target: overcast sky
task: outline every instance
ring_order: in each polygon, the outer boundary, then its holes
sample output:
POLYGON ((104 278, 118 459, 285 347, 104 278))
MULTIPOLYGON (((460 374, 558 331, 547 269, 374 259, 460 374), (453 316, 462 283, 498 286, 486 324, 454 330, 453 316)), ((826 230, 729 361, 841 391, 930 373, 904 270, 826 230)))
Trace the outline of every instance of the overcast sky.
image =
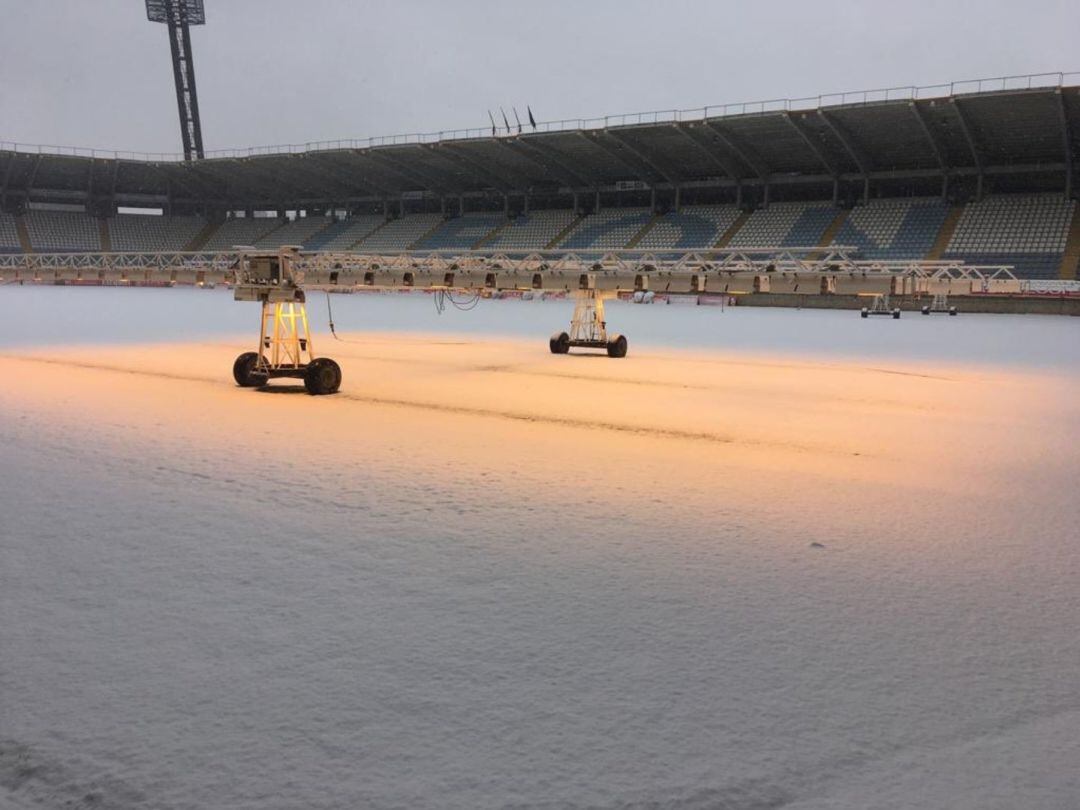
MULTIPOLYGON (((1080 0, 942 0, 721 2, 717 0, 528 0, 205 0, 208 25, 194 29, 192 37, 205 147, 212 149, 484 126, 489 108, 531 105, 538 121, 783 97, 1034 72, 1080 70, 1080 0)), ((147 22, 143 0, 0 0, 0 140, 143 151, 181 151, 166 27, 147 22)))

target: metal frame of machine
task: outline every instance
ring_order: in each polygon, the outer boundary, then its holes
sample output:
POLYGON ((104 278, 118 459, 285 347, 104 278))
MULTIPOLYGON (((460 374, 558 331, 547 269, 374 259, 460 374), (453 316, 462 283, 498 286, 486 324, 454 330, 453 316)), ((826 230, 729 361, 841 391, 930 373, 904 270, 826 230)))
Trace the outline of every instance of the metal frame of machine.
POLYGON ((626 337, 617 333, 608 334, 604 310, 604 299, 614 297, 614 292, 604 292, 597 289, 596 274, 581 274, 579 282, 579 289, 575 291, 575 308, 571 321, 570 332, 561 332, 553 334, 548 344, 552 354, 567 354, 571 348, 604 349, 609 357, 621 358, 626 356, 628 345, 626 337))
POLYGON ((861 318, 866 318, 871 315, 880 316, 890 316, 894 319, 899 319, 901 316, 901 311, 899 307, 892 307, 890 304, 890 296, 887 294, 874 294, 870 307, 863 307, 860 312, 861 318))
POLYGON ((930 305, 924 305, 921 309, 921 314, 928 315, 933 313, 942 314, 946 314, 950 316, 956 316, 958 311, 956 306, 949 305, 948 300, 948 293, 936 293, 930 305))
POLYGON ((313 395, 335 394, 341 383, 341 369, 333 359, 314 355, 306 309, 306 298, 302 286, 304 274, 293 266, 301 248, 297 246, 284 246, 275 251, 258 251, 253 248, 240 248, 235 270, 234 301, 258 301, 262 305, 260 334, 256 352, 244 352, 234 362, 233 377, 241 387, 262 387, 275 378, 302 378, 306 390, 313 395))

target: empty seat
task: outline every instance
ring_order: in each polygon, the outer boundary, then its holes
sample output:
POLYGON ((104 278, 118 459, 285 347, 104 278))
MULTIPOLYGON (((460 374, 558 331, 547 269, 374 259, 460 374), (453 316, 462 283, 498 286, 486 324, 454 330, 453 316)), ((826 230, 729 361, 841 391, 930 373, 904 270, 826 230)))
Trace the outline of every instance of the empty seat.
POLYGON ((429 250, 452 249, 469 249, 505 222, 507 217, 502 213, 478 212, 470 212, 457 217, 447 219, 440 227, 416 244, 416 249, 429 250))
POLYGON ((130 214, 120 214, 108 220, 112 250, 119 251, 181 251, 194 239, 205 226, 205 221, 199 217, 189 216, 173 216, 130 214))
POLYGON ((1007 194, 990 196, 966 205, 943 257, 960 259, 970 264, 1012 264, 1018 276, 1030 278, 1056 278, 1076 204, 1057 193, 1038 194, 1007 194))
POLYGON ((832 244, 859 247, 858 257, 865 259, 895 260, 924 258, 932 247, 948 212, 948 207, 938 198, 898 198, 873 200, 852 210, 833 240, 832 244))
POLYGON ((838 210, 831 205, 818 202, 779 202, 753 212, 729 243, 731 247, 814 246, 819 243, 826 229, 835 217, 838 210))
POLYGON ((0 252, 9 253, 21 252, 22 249, 19 241, 15 217, 10 214, 0 212, 0 252))
POLYGON ((670 212, 659 218, 652 228, 644 235, 637 247, 650 250, 672 248, 691 250, 712 247, 735 221, 738 217, 739 211, 738 207, 727 205, 703 205, 701 206, 685 206, 678 212, 670 212))
POLYGON ((559 247, 565 249, 614 249, 625 248, 627 244, 648 221, 653 216, 650 208, 611 208, 589 215, 563 240, 559 247))
POLYGON ((30 210, 24 216, 31 244, 36 252, 58 252, 101 251, 101 246, 99 221, 85 212, 30 210))
POLYGON ((204 246, 203 250, 226 250, 238 245, 253 245, 283 223, 282 219, 267 217, 231 218, 222 223, 212 235, 204 246))
POLYGON ((357 245, 356 249, 363 252, 394 251, 406 250, 419 241, 445 218, 440 213, 424 213, 422 214, 408 214, 387 223, 357 245))
POLYGON ((485 247, 496 250, 542 250, 574 221, 575 216, 574 211, 567 209, 533 211, 518 216, 505 228, 496 235, 485 247))
POLYGON ((322 216, 314 216, 310 217, 299 217, 278 228, 271 231, 256 241, 255 246, 261 248, 271 248, 283 245, 306 245, 307 241, 331 224, 330 218, 322 216))
POLYGON ((315 250, 339 251, 348 250, 355 244, 369 235, 385 222, 385 217, 381 215, 359 215, 330 225, 313 236, 305 243, 305 247, 315 250))

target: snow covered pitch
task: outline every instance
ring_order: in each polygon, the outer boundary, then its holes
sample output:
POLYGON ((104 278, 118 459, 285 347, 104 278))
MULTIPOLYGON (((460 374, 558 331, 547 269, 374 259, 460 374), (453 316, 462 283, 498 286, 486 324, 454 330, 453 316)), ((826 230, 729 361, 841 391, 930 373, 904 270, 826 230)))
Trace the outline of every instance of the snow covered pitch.
POLYGON ((235 388, 230 362, 251 343, 258 312, 215 291, 1 288, 0 343, 0 807, 167 808, 851 808, 1052 809, 1080 807, 1080 369, 1075 318, 985 316, 866 321, 853 312, 610 306, 609 318, 633 343, 627 359, 549 355, 545 339, 569 317, 570 303, 494 302, 437 319, 424 296, 335 299, 335 320, 354 342, 332 344, 311 300, 320 349, 344 367, 342 394, 314 399, 283 384, 272 393, 235 388), (418 331, 388 331, 402 317, 418 331))

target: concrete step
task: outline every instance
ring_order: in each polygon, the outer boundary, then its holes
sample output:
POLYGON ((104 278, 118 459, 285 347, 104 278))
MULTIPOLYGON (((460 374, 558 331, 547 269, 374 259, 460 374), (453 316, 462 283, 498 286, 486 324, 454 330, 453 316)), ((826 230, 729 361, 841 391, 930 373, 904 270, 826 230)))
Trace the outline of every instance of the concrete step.
POLYGON ((98 219, 99 231, 99 235, 101 250, 105 252, 112 252, 111 239, 111 233, 108 219, 103 217, 98 219))
POLYGON ((924 259, 931 260, 939 260, 946 250, 956 229, 964 209, 964 204, 951 207, 938 233, 934 243, 924 259))
POLYGON ((472 245, 471 249, 480 249, 491 242, 502 232, 508 228, 513 224, 513 220, 508 218, 472 245))
POLYGON ((220 224, 215 223, 207 223, 183 248, 183 252, 195 252, 201 250, 217 230, 220 224))
POLYGON ((750 212, 742 211, 735 221, 721 236, 714 246, 718 248, 726 247, 730 243, 732 239, 750 217, 750 212))
POLYGON ((388 218, 374 229, 364 236, 347 246, 344 250, 355 250, 366 240, 378 232, 387 225, 394 220, 388 218))
POLYGON ((1075 280, 1080 278, 1080 203, 1074 205, 1073 214, 1064 254, 1059 269, 1059 278, 1069 280, 1075 280))
POLYGON ((585 219, 585 215, 579 215, 574 219, 548 243, 544 247, 545 250, 552 250, 557 248, 585 219))
POLYGON ((662 216, 658 214, 653 214, 649 221, 645 223, 633 237, 627 242, 626 249, 635 249, 647 233, 652 230, 662 216))
POLYGON ((406 250, 414 250, 418 245, 422 244, 441 228, 445 224, 447 220, 443 219, 438 222, 426 232, 407 246, 406 250))
POLYGON ((819 247, 828 247, 833 241, 850 214, 850 209, 841 209, 827 227, 817 245, 819 247))
MULTIPOLYGON (((826 228, 816 246, 822 248, 827 248, 833 241, 835 237, 850 214, 850 210, 846 209, 841 209, 836 215, 826 228)), ((824 249, 823 251, 815 251, 809 254, 808 258, 812 260, 820 259, 825 253, 824 249)))
POLYGON ((24 253, 33 253, 34 251, 30 239, 29 233, 23 216, 19 215, 15 219, 16 229, 20 245, 24 253))

